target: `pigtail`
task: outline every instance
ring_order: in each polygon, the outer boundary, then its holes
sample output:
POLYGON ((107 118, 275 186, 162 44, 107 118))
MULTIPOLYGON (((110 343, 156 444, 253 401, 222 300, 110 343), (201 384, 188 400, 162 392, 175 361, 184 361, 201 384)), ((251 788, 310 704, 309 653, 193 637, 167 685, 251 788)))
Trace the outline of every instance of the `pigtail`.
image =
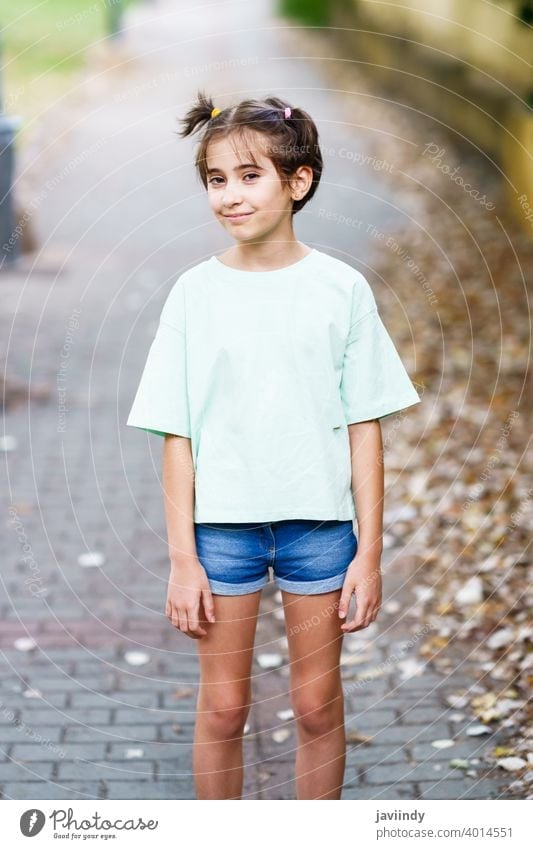
POLYGON ((272 106, 279 114, 281 119, 284 117, 284 112, 286 108, 289 104, 281 99, 274 96, 269 97, 265 98, 264 102, 270 106, 272 106))
POLYGON ((203 91, 198 91, 196 101, 186 114, 184 118, 179 119, 182 125, 182 129, 177 133, 181 137, 185 137, 195 132, 204 125, 211 119, 211 113, 215 107, 211 97, 207 96, 203 91))

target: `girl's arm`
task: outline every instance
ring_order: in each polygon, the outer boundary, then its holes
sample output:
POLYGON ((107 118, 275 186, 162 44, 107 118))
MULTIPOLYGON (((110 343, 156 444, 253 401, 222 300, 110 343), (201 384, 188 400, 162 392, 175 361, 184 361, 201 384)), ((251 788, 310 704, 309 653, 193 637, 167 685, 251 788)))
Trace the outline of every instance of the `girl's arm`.
POLYGON ((200 601, 202 602, 207 620, 211 622, 215 621, 213 600, 206 573, 197 556, 194 526, 194 468, 190 438, 174 435, 166 435, 163 453, 163 487, 170 562, 171 566, 166 605, 166 614, 174 626, 193 638, 204 636, 208 633, 199 624, 200 601))
POLYGON ((376 419, 348 425, 352 463, 352 489, 355 500, 358 525, 358 547, 356 555, 348 569, 340 598, 339 616, 343 617, 347 614, 352 593, 356 591, 356 611, 354 619, 341 625, 343 631, 352 631, 366 628, 376 617, 381 606, 382 590, 380 563, 382 553, 384 480, 383 461, 382 461, 383 449, 380 420, 376 419))
POLYGON ((177 568, 197 557, 194 530, 194 470, 190 438, 166 434, 163 452, 163 476, 164 502, 168 536, 169 555, 172 568, 177 568))
POLYGON ((361 550, 382 553, 384 483, 383 447, 380 421, 377 419, 348 425, 352 463, 352 489, 356 504, 359 537, 358 542, 361 550))

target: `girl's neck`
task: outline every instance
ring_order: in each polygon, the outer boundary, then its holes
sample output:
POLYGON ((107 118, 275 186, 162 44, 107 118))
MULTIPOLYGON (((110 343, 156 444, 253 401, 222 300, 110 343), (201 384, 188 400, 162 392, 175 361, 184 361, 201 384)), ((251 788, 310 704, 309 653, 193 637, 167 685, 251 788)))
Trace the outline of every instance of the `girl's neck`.
POLYGON ((218 256, 219 261, 231 268, 249 271, 266 271, 279 269, 299 261, 311 252, 311 248, 295 240, 289 243, 283 242, 234 246, 224 253, 218 256))

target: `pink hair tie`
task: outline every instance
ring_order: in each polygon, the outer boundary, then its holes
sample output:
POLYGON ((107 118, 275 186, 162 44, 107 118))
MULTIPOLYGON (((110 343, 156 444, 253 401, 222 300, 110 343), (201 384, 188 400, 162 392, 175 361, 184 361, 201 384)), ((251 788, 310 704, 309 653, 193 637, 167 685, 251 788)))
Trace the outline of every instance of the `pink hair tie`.
POLYGON ((284 114, 285 119, 287 119, 291 117, 291 108, 286 106, 284 114))

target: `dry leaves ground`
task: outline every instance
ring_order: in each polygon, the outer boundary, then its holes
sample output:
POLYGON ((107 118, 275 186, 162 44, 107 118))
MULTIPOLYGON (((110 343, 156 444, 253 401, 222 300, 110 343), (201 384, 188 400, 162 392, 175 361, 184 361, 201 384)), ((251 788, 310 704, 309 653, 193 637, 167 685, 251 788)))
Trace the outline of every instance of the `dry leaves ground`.
MULTIPOLYGON (((417 647, 420 657, 444 675, 466 659, 474 673, 473 686, 449 697, 461 714, 480 720, 470 730, 471 735, 505 727, 512 734, 508 746, 494 748, 491 761, 513 774, 510 790, 523 797, 533 781, 531 709, 527 702, 533 678, 530 541, 532 536, 533 456, 531 449, 531 322, 527 284, 533 269, 533 235, 510 216, 504 197, 506 180, 495 163, 436 121, 386 100, 386 92, 375 90, 354 64, 330 62, 324 66, 331 85, 344 92, 343 118, 358 125, 387 187, 394 192, 400 220, 395 229, 367 226, 375 247, 370 263, 376 275, 380 310, 422 398, 385 447, 390 521, 385 526, 392 543, 408 539, 413 565, 412 584, 419 600, 407 614, 432 626, 431 635, 417 647)), ((332 52, 325 35, 307 33, 299 53, 332 52)))

